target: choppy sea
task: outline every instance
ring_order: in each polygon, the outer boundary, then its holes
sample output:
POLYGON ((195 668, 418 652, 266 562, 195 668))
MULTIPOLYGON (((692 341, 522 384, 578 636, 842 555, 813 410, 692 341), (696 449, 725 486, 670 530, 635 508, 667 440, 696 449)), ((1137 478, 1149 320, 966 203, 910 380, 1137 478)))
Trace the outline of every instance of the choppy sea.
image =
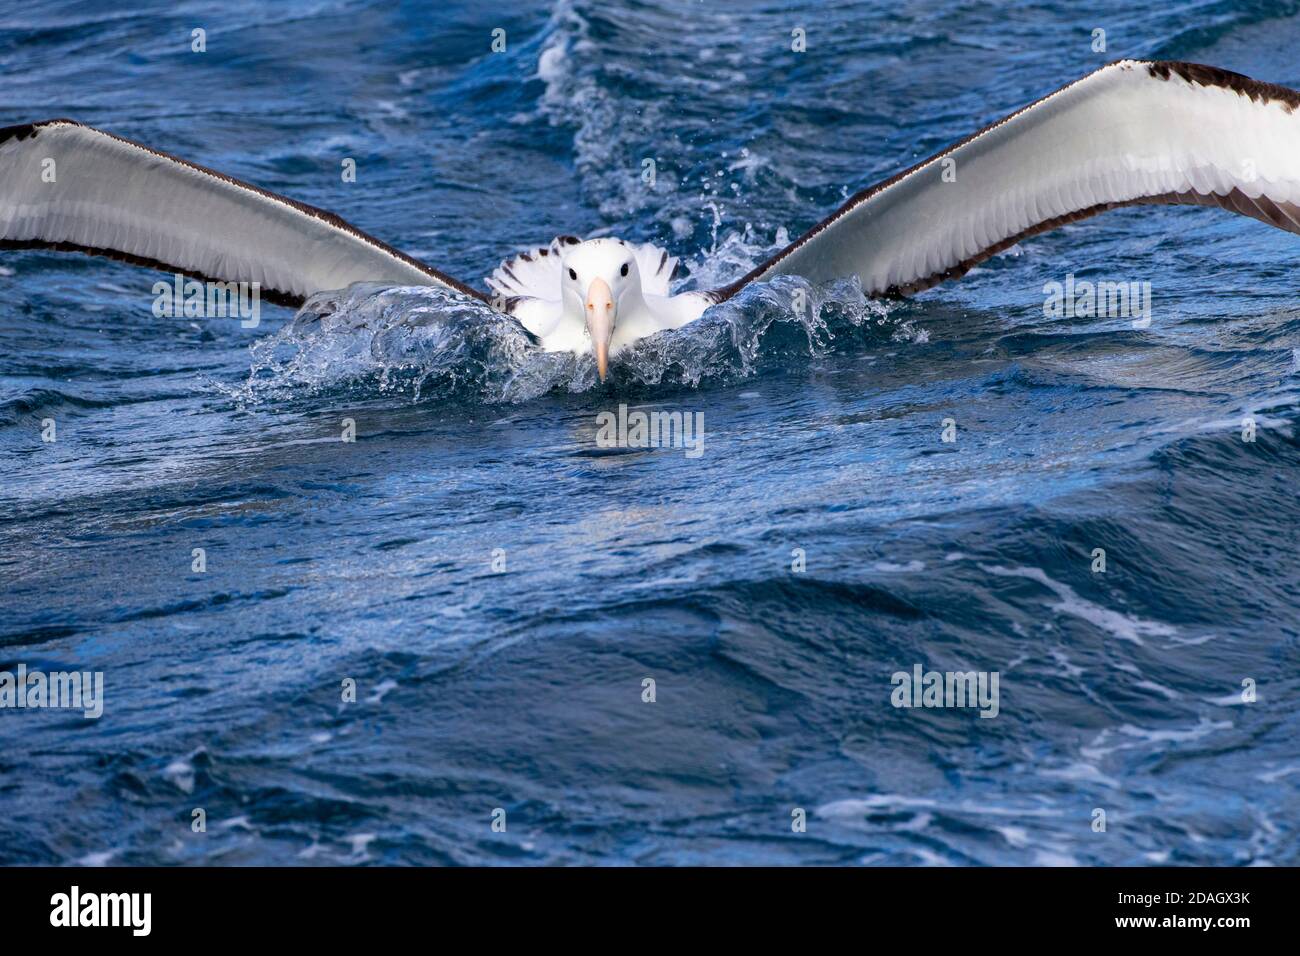
MULTIPOLYGON (((103 672, 104 714, 0 709, 0 862, 150 864, 1300 864, 1300 437, 1296 237, 1202 208, 1114 212, 1033 240, 910 302, 869 303, 851 280, 815 289, 793 278, 755 286, 692 326, 644 344, 598 386, 590 362, 538 354, 510 322, 429 290, 328 289, 300 313, 266 305, 258 323, 153 317, 153 274, 105 261, 26 251, 0 257, 0 668, 103 672), (1044 286, 1067 279, 1150 282, 1152 321, 1045 315, 1044 286), (618 407, 703 416, 703 450, 600 448, 597 416, 618 407), (999 712, 893 707, 894 673, 996 672, 999 712)), ((505 256, 561 233, 657 241, 682 258, 679 288, 711 288, 736 278, 856 191, 1095 67, 1123 56, 1193 59, 1299 87, 1300 3, 1026 3, 528 2, 81 2, 9 3, 0 13, 0 125, 68 115, 324 208, 475 285, 505 256)))

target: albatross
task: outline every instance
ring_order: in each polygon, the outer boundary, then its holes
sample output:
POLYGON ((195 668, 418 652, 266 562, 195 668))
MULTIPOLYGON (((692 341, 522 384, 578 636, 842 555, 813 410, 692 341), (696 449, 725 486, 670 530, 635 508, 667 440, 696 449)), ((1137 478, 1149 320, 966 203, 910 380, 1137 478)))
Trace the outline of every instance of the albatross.
POLYGON ((312 293, 342 288, 359 281, 444 287, 514 317, 545 350, 591 355, 603 382, 609 360, 645 336, 686 325, 753 282, 790 274, 814 283, 856 276, 868 297, 905 296, 966 274, 972 267, 1027 238, 1120 206, 1147 204, 1190 204, 1223 208, 1298 234, 1300 225, 1300 92, 1221 69, 1188 62, 1121 60, 1088 74, 883 181, 864 188, 810 230, 732 284, 716 290, 671 293, 676 258, 654 244, 563 236, 504 261, 478 290, 382 242, 330 213, 121 137, 62 118, 0 129, 0 248, 60 250, 104 256, 206 281, 258 283, 263 297, 296 308, 312 293))

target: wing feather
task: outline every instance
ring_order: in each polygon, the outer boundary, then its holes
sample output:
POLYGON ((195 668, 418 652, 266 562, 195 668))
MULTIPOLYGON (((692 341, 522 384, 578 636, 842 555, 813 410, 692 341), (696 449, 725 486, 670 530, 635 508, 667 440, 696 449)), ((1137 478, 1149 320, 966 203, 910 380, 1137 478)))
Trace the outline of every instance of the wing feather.
POLYGON ((329 212, 306 205, 126 139, 64 119, 0 128, 0 248, 39 248, 107 256, 144 266, 219 281, 260 282, 263 297, 288 305, 299 305, 309 294, 362 281, 443 286, 485 301, 485 295, 385 244, 329 212))
POLYGON ((868 295, 907 295, 965 274, 972 267, 1024 239, 1107 210, 1138 204, 1186 204, 1214 206, 1252 217, 1290 232, 1300 230, 1300 92, 1200 64, 1128 60, 1112 63, 1006 117, 924 161, 853 196, 844 206, 736 283, 711 293, 720 302, 755 280, 791 273, 816 282, 857 275, 868 295))

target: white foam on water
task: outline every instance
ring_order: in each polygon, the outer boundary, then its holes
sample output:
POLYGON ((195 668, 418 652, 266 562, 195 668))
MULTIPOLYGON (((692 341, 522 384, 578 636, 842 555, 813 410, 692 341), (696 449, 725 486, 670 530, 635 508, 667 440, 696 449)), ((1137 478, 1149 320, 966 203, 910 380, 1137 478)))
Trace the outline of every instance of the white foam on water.
POLYGON ((1230 721, 1214 721, 1203 716, 1195 726, 1182 728, 1145 728, 1126 723, 1112 729, 1108 728, 1099 732, 1089 744, 1081 748, 1081 754, 1089 761, 1098 762, 1113 753, 1145 746, 1162 749, 1171 744, 1193 743, 1219 731, 1232 729, 1235 725, 1230 721), (1120 735, 1128 740, 1115 739, 1120 735))
POLYGON ((1079 618, 1120 639, 1143 646, 1147 637, 1171 637, 1177 634, 1176 628, 1160 622, 1144 620, 1135 616, 1118 612, 1084 599, 1066 584, 1054 580, 1039 568, 991 566, 985 569, 990 573, 1001 576, 1026 578, 1038 582, 1053 591, 1061 600, 1047 605, 1060 613, 1079 618))
POLYGON ((162 773, 163 778, 187 795, 194 791, 196 771, 189 758, 179 758, 169 763, 162 773))
POLYGON ((386 695, 398 686, 397 682, 391 679, 386 679, 375 686, 370 696, 366 698, 364 702, 370 704, 376 704, 381 702, 386 695))
POLYGON ((904 564, 900 564, 884 561, 874 563, 870 566, 871 570, 883 573, 915 573, 925 570, 926 566, 925 563, 918 560, 913 560, 904 564))
POLYGON ((347 836, 346 840, 350 848, 349 862, 359 862, 370 858, 368 850, 369 844, 377 838, 377 834, 371 833, 359 833, 347 836))
POLYGON ((87 854, 75 861, 75 865, 89 867, 104 867, 108 865, 117 854, 118 850, 109 850, 107 851, 95 852, 87 854))
POLYGON ((1073 762, 1061 767, 1051 768, 1041 768, 1038 772, 1044 777, 1076 783, 1101 784, 1114 788, 1121 786, 1119 781, 1103 773, 1099 767, 1092 763, 1080 762, 1073 762))
POLYGON ((1275 783, 1288 777, 1295 774, 1300 774, 1300 764, 1292 764, 1256 775, 1261 782, 1270 783, 1275 783))

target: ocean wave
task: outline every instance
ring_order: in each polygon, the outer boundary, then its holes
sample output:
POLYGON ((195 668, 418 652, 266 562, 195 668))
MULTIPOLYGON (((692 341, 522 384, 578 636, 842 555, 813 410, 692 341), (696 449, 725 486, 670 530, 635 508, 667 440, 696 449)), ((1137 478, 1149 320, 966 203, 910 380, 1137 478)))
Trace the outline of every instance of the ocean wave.
POLYGON ((53 388, 35 388, 0 402, 0 427, 10 427, 37 416, 53 417, 70 410, 83 410, 109 407, 114 403, 76 396, 53 388))

